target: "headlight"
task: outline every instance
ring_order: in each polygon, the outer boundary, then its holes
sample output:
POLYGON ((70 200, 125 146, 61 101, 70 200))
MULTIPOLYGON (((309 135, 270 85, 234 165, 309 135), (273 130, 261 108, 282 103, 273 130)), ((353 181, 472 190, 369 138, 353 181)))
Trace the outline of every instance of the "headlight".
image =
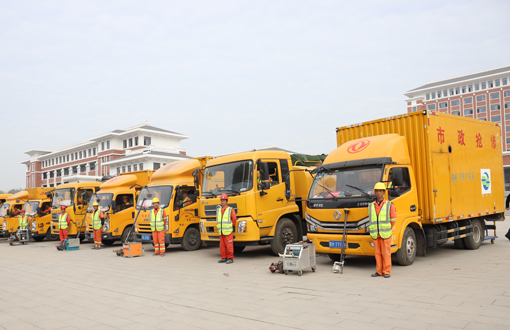
POLYGON ((203 222, 200 222, 200 229, 201 233, 206 233, 205 226, 203 222))
POLYGON ((239 221, 237 225, 238 229, 237 232, 240 233, 245 233, 247 230, 247 222, 245 221, 239 221))
POLYGON ((36 231, 37 225, 37 224, 36 220, 34 220, 31 225, 31 229, 32 231, 36 231))
POLYGON ((2 227, 4 231, 5 230, 7 229, 7 224, 5 220, 2 227))
POLYGON ((318 230, 317 231, 317 226, 309 222, 307 222, 307 226, 308 232, 317 232, 318 230))
POLYGON ((103 231, 105 232, 109 230, 110 228, 110 221, 108 217, 106 220, 105 218, 105 222, 103 226, 103 231))
POLYGON ((139 233, 138 232, 138 225, 135 225, 135 232, 139 233))
POLYGON ((163 219, 167 221, 166 222, 164 229, 165 232, 169 230, 169 218, 168 216, 165 218, 163 219))

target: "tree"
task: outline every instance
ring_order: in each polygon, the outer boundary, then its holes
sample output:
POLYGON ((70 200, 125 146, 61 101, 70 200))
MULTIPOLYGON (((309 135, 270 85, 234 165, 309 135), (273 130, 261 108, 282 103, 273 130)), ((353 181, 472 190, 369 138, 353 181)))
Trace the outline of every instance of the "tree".
POLYGON ((6 193, 13 194, 23 190, 22 188, 12 188, 14 189, 11 189, 6 193))

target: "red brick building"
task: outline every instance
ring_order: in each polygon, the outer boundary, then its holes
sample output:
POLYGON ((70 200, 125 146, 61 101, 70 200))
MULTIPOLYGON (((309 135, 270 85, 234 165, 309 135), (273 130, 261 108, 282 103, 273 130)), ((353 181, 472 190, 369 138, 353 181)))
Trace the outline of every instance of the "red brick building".
POLYGON ((115 130, 88 140, 54 150, 45 150, 35 149, 24 152, 29 155, 30 159, 21 163, 27 166, 26 181, 26 188, 39 187, 53 187, 64 183, 76 181, 88 181, 98 179, 105 175, 114 175, 123 172, 142 170, 155 170, 167 163, 188 158, 185 151, 180 146, 180 141, 189 137, 185 135, 151 126, 146 122, 140 125, 121 130, 115 130))
POLYGON ((428 83, 405 93, 408 112, 430 110, 499 123, 502 129, 502 141, 505 187, 505 191, 510 191, 510 66, 492 69, 428 83))

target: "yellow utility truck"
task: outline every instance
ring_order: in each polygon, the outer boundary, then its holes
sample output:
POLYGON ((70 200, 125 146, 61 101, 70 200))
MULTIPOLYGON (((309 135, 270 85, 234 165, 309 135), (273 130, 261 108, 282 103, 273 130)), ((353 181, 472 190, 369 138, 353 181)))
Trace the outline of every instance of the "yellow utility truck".
POLYGON ((43 188, 29 188, 25 190, 28 192, 28 201, 25 202, 24 208, 30 224, 29 229, 30 233, 28 237, 32 238, 36 241, 41 241, 45 238, 48 240, 54 240, 58 239, 58 235, 53 235, 51 232, 51 213, 52 195, 53 189, 43 188))
POLYGON ((304 208, 309 188, 312 182, 312 177, 305 166, 295 166, 288 152, 271 150, 261 150, 224 156, 213 159, 208 162, 203 175, 202 191, 200 199, 200 211, 201 216, 200 225, 202 239, 208 245, 214 245, 219 244, 219 236, 217 227, 216 210, 220 204, 220 196, 224 193, 229 196, 228 204, 235 209, 237 217, 237 223, 234 229, 234 251, 241 252, 246 246, 255 245, 270 245, 274 254, 283 253, 286 244, 300 241, 305 233, 304 208))
POLYGON ((88 182, 75 182, 62 184, 57 187, 53 193, 51 231, 55 235, 59 235, 58 220, 61 213, 61 206, 66 206, 66 211, 70 218, 70 225, 68 229, 68 236, 76 236, 80 231, 80 239, 84 239, 86 230, 86 221, 85 217, 88 204, 93 194, 97 192, 102 182, 93 181, 88 182))
POLYGON ((28 191, 23 190, 14 194, 10 195, 2 205, 0 209, 0 219, 2 231, 0 233, 0 237, 9 237, 10 233, 15 232, 19 225, 19 218, 20 212, 28 198, 28 191))
POLYGON ((375 183, 382 181, 388 188, 385 198, 396 205, 397 218, 392 234, 391 250, 400 265, 411 265, 417 255, 425 256, 427 248, 437 246, 453 240, 458 248, 477 249, 483 243, 486 228, 495 230, 495 221, 504 220, 504 186, 500 127, 494 123, 434 112, 424 111, 376 120, 337 129, 337 148, 329 154, 324 163, 314 170, 314 180, 309 193, 306 208, 306 218, 309 238, 315 243, 317 252, 328 253, 333 260, 337 259, 345 242, 345 253, 353 255, 374 255, 374 246, 368 230, 370 222, 367 206, 376 199, 373 190, 375 183), (342 239, 345 219, 346 241, 342 239))
POLYGON ((138 199, 136 209, 140 211, 136 225, 136 236, 138 241, 145 242, 152 242, 152 234, 150 224, 150 214, 153 207, 152 202, 153 198, 158 198, 160 201, 160 208, 165 211, 167 218, 167 226, 165 229, 165 245, 174 244, 181 244, 182 248, 187 251, 196 250, 200 248, 201 244, 199 229, 199 213, 197 199, 199 192, 199 186, 195 187, 193 172, 203 169, 210 157, 200 157, 169 163, 155 172, 152 178, 152 182, 143 188, 138 199), (185 196, 187 193, 187 200, 185 196))
POLYGON ((4 202, 5 204, 6 199, 12 194, 0 194, 0 208, 3 204, 4 202))
MULTIPOLYGON (((102 243, 106 245, 111 245, 118 240, 125 242, 130 232, 135 233, 131 229, 134 221, 136 200, 139 190, 129 189, 134 185, 143 187, 149 183, 154 172, 147 170, 145 171, 139 171, 123 173, 101 184, 99 191, 93 195, 88 205, 86 218, 88 228, 87 238, 93 239, 93 231, 91 217, 94 202, 98 202, 100 210, 104 213, 105 217, 102 234, 102 243)), ((131 237, 128 241, 134 241, 131 237)))

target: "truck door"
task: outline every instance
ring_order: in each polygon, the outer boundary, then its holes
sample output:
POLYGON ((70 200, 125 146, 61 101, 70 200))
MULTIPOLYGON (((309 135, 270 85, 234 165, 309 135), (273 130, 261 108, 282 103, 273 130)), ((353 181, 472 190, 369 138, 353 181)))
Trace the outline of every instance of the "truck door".
MULTIPOLYGON (((272 227, 285 206, 286 205, 285 192, 285 185, 282 181, 280 164, 278 160, 262 159, 262 162, 268 163, 270 183, 270 188, 263 190, 262 196, 260 193, 256 194, 256 205, 257 207, 256 220, 259 220, 258 224, 261 229, 265 227, 272 227)), ((257 191, 262 192, 262 190, 258 183, 258 179, 259 173, 257 172, 254 179, 257 191)))
POLYGON ((450 178, 449 153, 440 153, 432 152, 433 184, 434 215, 435 219, 443 219, 452 214, 451 209, 451 195, 450 178))
POLYGON ((170 225, 170 230, 173 227, 182 227, 177 234, 175 232, 176 228, 173 228, 173 237, 181 237, 184 233, 185 230, 190 223, 195 222, 198 214, 198 208, 196 195, 194 186, 179 186, 177 189, 181 191, 181 193, 176 193, 173 204, 175 206, 173 207, 174 213, 169 217, 170 225), (179 195, 184 195, 182 199, 179 199, 179 195))

